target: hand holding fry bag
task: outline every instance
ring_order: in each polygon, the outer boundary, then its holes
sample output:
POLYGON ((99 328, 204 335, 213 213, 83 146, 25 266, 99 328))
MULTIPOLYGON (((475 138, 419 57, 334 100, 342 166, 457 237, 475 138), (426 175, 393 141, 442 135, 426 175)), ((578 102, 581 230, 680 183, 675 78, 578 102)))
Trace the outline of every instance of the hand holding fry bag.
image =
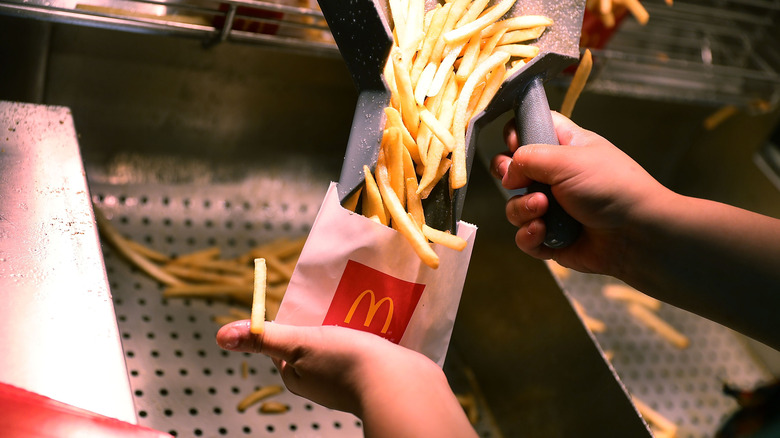
POLYGON ((434 244, 431 249, 439 258, 439 267, 434 270, 423 263, 404 235, 371 219, 343 208, 339 203, 335 182, 328 191, 300 257, 276 318, 277 322, 296 325, 337 325, 370 332, 396 343, 422 353, 441 365, 445 359, 477 228, 464 222, 459 223, 458 234, 468 245, 460 251, 434 244))

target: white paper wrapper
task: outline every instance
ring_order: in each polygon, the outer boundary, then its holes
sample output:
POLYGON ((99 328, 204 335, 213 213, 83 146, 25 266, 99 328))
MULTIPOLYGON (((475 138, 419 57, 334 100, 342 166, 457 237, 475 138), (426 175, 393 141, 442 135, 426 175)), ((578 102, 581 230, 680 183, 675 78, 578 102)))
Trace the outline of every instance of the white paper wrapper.
POLYGON ((463 222, 458 222, 458 235, 467 240, 468 246, 461 252, 437 245, 432 245, 440 258, 439 269, 432 269, 423 264, 406 239, 397 231, 342 208, 339 202, 335 182, 331 184, 297 264, 276 318, 277 322, 302 326, 323 325, 338 325, 371 332, 424 354, 437 363, 443 365, 450 339, 473 246, 476 230, 476 226, 463 222))

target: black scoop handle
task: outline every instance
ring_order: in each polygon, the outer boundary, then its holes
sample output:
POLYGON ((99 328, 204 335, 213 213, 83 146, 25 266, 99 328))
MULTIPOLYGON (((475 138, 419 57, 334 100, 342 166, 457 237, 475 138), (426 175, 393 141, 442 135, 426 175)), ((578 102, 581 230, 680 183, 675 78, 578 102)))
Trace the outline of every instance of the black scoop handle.
MULTIPOLYGON (((515 119, 519 142, 521 147, 530 144, 544 144, 559 145, 553 123, 547 98, 541 77, 533 78, 525 89, 518 97, 515 107, 515 119)), ((546 225, 546 233, 544 244, 551 248, 564 248, 574 242, 580 234, 582 226, 563 209, 553 195, 549 185, 533 182, 528 188, 528 193, 535 192, 541 192, 545 194, 549 203, 548 209, 543 218, 546 225)))

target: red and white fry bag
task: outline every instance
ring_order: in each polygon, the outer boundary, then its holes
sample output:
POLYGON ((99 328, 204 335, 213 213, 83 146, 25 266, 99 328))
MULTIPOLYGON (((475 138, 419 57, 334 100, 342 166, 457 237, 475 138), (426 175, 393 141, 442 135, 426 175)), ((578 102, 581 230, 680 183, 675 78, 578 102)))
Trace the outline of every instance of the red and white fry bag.
POLYGON ((422 262, 404 236, 391 228, 343 208, 339 202, 336 183, 331 183, 299 259, 276 318, 277 322, 301 326, 330 325, 342 326, 370 332, 423 354, 440 365, 444 363, 463 287, 476 233, 476 226, 460 221, 457 234, 468 242, 466 248, 460 251, 434 244, 433 248, 440 258, 439 269, 431 269, 422 262))

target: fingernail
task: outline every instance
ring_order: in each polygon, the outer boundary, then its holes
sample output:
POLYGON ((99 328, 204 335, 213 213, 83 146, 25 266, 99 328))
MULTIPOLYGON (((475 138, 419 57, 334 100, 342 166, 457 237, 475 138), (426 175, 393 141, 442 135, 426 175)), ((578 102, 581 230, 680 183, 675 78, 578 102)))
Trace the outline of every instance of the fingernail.
POLYGON ((228 349, 234 349, 238 346, 239 342, 239 331, 233 328, 229 328, 226 332, 222 342, 223 348, 228 349))
POLYGON ((497 173, 503 180, 504 175, 505 175, 509 166, 509 161, 504 161, 500 163, 499 164, 497 168, 497 173))
POLYGON ((538 201, 536 196, 532 196, 527 200, 526 205, 526 207, 528 211, 533 213, 537 211, 538 207, 538 201))

